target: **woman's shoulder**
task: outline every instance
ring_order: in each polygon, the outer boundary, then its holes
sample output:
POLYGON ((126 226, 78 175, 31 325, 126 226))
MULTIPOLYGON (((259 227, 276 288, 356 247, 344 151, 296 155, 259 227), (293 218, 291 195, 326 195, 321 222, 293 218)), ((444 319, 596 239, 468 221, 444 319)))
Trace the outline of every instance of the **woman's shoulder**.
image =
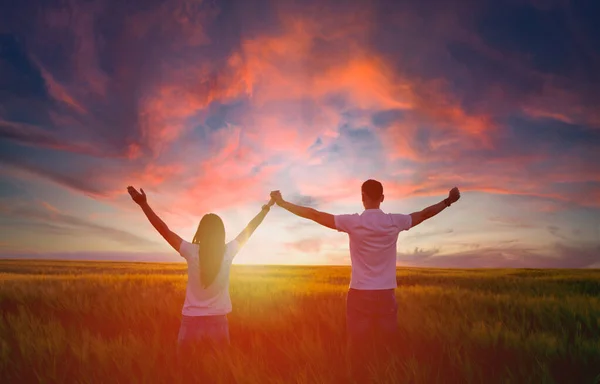
POLYGON ((179 251, 180 255, 187 259, 190 257, 192 257, 198 253, 198 244, 191 243, 187 241, 183 240, 182 240, 179 251))
POLYGON ((237 240, 234 239, 226 243, 225 246, 226 252, 228 252, 239 248, 239 244, 238 244, 237 240))
POLYGON ((231 241, 225 244, 225 253, 226 257, 232 258, 236 255, 240 248, 240 245, 238 241, 234 239, 234 240, 231 241))

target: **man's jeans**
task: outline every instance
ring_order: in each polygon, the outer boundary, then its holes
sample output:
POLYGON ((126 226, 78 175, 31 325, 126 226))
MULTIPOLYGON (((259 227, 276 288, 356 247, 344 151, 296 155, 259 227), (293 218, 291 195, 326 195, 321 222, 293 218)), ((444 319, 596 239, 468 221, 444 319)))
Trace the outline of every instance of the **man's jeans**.
POLYGON ((378 360, 382 362, 379 358, 382 354, 386 355, 390 348, 395 347, 397 330, 397 303, 394 289, 378 290, 358 290, 350 288, 347 297, 347 309, 346 320, 348 356, 350 360, 352 374, 355 376, 364 374, 371 363, 378 360))

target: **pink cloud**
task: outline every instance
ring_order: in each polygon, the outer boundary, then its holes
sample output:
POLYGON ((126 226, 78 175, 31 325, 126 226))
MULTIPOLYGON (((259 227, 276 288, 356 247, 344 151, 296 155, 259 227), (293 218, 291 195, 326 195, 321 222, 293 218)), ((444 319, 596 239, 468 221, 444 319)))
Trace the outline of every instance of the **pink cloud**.
POLYGON ((545 83, 543 88, 540 93, 525 101, 522 108, 524 113, 537 118, 551 118, 571 124, 585 124, 596 128, 600 128, 600 113, 596 107, 597 101, 572 89, 560 87, 555 84, 566 80, 550 77, 545 83))
POLYGON ((85 142, 77 142, 74 140, 68 140, 58 134, 55 134, 36 126, 28 124, 0 120, 0 138, 2 138, 18 142, 18 143, 35 147, 41 147, 55 150, 75 153, 80 154, 87 154, 104 157, 105 153, 92 145, 85 142))
POLYGON ((67 90, 62 85, 58 83, 48 71, 41 66, 40 67, 41 73, 43 78, 46 83, 49 92, 55 100, 59 101, 67 105, 75 110, 80 114, 84 114, 87 112, 85 108, 71 96, 67 90))
POLYGON ((53 213, 60 213, 60 210, 54 206, 49 203, 45 201, 42 201, 41 203, 43 207, 47 209, 49 211, 53 213))
POLYGON ((291 250, 306 253, 318 253, 322 248, 324 239, 318 238, 309 238, 307 239, 300 240, 290 243, 286 243, 286 247, 291 250))
MULTIPOLYGON (((196 215, 212 211, 244 205, 251 202, 266 201, 270 190, 267 186, 273 179, 274 174, 279 170, 279 166, 264 166, 255 171, 255 163, 245 160, 248 155, 242 148, 236 148, 227 158, 217 154, 215 158, 199 164, 197 174, 179 183, 177 202, 173 206, 174 211, 180 209, 196 215), (214 159, 223 159, 218 162, 214 159)), ((231 150, 226 145, 223 151, 231 150)))

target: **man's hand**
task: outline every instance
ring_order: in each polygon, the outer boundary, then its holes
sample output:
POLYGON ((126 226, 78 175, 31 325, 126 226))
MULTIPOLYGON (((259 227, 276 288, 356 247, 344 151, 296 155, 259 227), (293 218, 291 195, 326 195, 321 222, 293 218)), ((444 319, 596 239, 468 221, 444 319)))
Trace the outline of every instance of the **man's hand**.
POLYGON ((460 192, 456 186, 449 191, 449 195, 443 201, 428 207, 420 211, 411 213, 411 228, 434 216, 438 214, 446 208, 460 199, 460 192))
POLYGON ((449 191, 449 195, 448 197, 450 204, 454 203, 460 199, 460 192, 458 188, 456 186, 449 191))
POLYGON ((139 205, 145 204, 147 201, 146 195, 144 191, 140 188, 141 193, 137 191, 134 187, 130 186, 127 189, 127 190, 134 202, 135 202, 139 205))
POLYGON ((270 195, 271 197, 271 201, 273 201, 278 204, 276 205, 281 205, 284 201, 280 191, 278 190, 274 191, 272 191, 270 195))

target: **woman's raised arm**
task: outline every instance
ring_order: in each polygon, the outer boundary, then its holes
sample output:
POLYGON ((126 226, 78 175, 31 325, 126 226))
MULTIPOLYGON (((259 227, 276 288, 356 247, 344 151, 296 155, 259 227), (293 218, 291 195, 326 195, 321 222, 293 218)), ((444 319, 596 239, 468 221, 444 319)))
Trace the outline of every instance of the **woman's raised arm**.
POLYGON ((262 222, 269 211, 271 207, 275 202, 272 198, 267 204, 263 205, 262 209, 249 223, 243 231, 234 239, 238 242, 240 247, 244 245, 256 229, 262 222))
POLYGON ((147 202, 146 194, 144 193, 143 189, 140 189, 141 193, 137 191, 134 187, 130 186, 127 189, 134 202, 136 202, 142 209, 149 221, 167 242, 178 252, 180 248, 182 240, 178 235, 171 231, 168 227, 156 214, 150 207, 147 202))

